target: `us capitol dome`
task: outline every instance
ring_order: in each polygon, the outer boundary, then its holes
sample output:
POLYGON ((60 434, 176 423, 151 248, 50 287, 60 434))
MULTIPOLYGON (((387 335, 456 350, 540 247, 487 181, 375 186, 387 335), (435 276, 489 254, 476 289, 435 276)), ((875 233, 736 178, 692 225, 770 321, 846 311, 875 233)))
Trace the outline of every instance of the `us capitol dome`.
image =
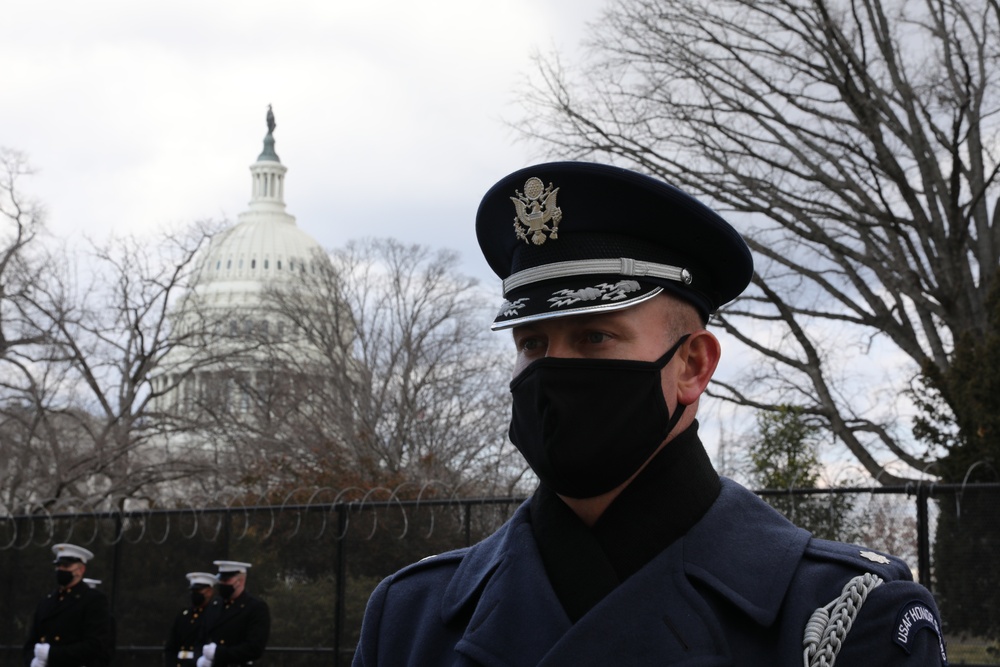
MULTIPOLYGON (((264 139, 262 152, 251 166, 251 197, 248 210, 239 214, 238 223, 216 234, 198 259, 189 291, 176 303, 171 316, 173 345, 151 377, 155 411, 164 414, 190 408, 194 402, 212 394, 246 405, 247 397, 229 396, 240 393, 239 385, 251 386, 264 361, 252 351, 261 347, 247 342, 265 340, 297 346, 290 322, 273 305, 273 293, 303 285, 330 261, 319 244, 296 225, 295 217, 285 211, 284 190, 286 170, 274 149, 275 118, 269 106, 267 117, 268 131, 264 139)), ((290 351, 300 357, 313 353, 309 348, 290 351)), ((323 299, 323 294, 313 294, 313 299, 323 299)))
POLYGON ((317 270, 315 263, 323 254, 320 245, 296 225, 295 218, 285 211, 284 188, 286 170, 275 151, 273 112, 268 111, 268 132, 264 140, 264 149, 251 167, 252 195, 248 210, 238 215, 238 223, 215 237, 199 267, 195 289, 205 304, 252 309, 259 304, 261 292, 267 287, 294 280, 298 274, 317 270))

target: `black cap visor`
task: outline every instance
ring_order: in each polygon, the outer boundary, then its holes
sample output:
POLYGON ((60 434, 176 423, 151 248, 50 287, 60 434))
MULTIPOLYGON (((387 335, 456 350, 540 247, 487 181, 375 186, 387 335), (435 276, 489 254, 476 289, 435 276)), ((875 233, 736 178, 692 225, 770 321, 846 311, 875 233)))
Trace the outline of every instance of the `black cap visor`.
POLYGON ((618 275, 589 275, 534 283, 511 291, 506 297, 490 329, 500 330, 544 320, 561 317, 617 311, 625 309, 648 300, 663 292, 663 287, 644 281, 639 281, 618 275))

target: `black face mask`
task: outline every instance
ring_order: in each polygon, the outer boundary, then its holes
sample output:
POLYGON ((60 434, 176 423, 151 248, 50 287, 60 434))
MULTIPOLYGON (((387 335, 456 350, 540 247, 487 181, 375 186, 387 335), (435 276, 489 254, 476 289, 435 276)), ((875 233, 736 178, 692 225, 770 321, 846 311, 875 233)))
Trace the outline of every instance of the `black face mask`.
POLYGON ((222 598, 226 599, 226 600, 230 599, 235 591, 235 587, 230 584, 218 584, 218 591, 222 598))
POLYGON ((194 607, 200 607, 205 602, 206 598, 205 594, 201 592, 196 590, 191 590, 191 601, 194 607))
POLYGON ((59 587, 64 587, 69 585, 72 581, 74 577, 73 571, 57 569, 55 574, 56 582, 59 587))
POLYGON ((610 491, 623 483, 644 464, 676 424, 685 408, 681 404, 671 416, 663 396, 660 372, 689 336, 685 335, 659 359, 653 362, 607 359, 543 358, 532 363, 511 382, 513 405, 509 436, 543 484, 559 494, 573 498, 590 498, 610 491))

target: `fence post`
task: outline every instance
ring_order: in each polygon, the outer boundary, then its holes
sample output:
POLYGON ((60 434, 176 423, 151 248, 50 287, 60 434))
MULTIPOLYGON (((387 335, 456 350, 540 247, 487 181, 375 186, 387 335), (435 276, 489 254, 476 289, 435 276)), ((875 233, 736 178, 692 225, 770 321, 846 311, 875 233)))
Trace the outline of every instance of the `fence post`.
POLYGON ((917 519, 918 541, 918 571, 919 583, 931 591, 929 522, 928 513, 928 501, 930 493, 930 486, 920 485, 917 490, 917 519))
POLYGON ((230 559, 231 524, 231 512, 228 508, 223 511, 220 521, 224 521, 222 528, 222 554, 221 559, 230 559))
POLYGON ((340 505, 338 509, 338 534, 336 559, 337 563, 336 588, 336 602, 334 622, 334 667, 339 667, 341 663, 341 639, 345 613, 346 577, 346 563, 345 550, 347 522, 347 518, 344 506, 340 505))
POLYGON ((463 518, 465 524, 464 528, 465 538, 465 546, 467 547, 471 546, 471 503, 465 500, 464 505, 464 514, 463 518))
POLYGON ((113 548, 112 567, 112 580, 110 602, 110 612, 114 617, 119 597, 120 581, 120 564, 122 560, 122 544, 124 541, 124 527, 121 507, 114 515, 116 541, 113 548))

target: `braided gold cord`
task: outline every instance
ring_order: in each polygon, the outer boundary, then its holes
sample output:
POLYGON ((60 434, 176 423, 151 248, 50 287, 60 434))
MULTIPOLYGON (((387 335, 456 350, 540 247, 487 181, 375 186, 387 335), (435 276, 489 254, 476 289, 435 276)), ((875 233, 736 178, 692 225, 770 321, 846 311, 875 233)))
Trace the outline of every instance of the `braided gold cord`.
POLYGON ((871 572, 853 578, 843 587, 841 595, 825 606, 817 609, 812 615, 806 625, 803 639, 804 653, 804 667, 833 667, 844 641, 869 593, 884 582, 881 578, 871 572))

